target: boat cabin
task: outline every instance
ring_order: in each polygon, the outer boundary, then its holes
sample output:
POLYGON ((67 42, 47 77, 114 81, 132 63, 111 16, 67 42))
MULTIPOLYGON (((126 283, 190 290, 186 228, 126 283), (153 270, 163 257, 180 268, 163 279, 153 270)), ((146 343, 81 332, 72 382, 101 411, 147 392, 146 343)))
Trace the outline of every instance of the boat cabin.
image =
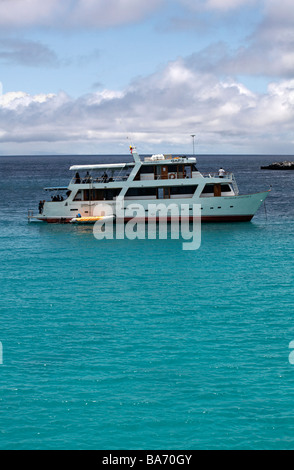
MULTIPOLYGON (((192 199, 195 195, 201 198, 229 196, 236 194, 237 188, 232 174, 227 174, 222 180, 219 174, 206 177, 199 172, 196 165, 196 158, 182 156, 176 157, 161 154, 147 157, 142 161, 134 156, 134 161, 129 163, 73 166, 69 169, 75 173, 68 188, 61 188, 67 191, 65 196, 75 202, 114 201, 119 195, 127 200, 186 199, 192 199)), ((57 195, 51 198, 52 202, 62 202, 66 197, 57 195)))

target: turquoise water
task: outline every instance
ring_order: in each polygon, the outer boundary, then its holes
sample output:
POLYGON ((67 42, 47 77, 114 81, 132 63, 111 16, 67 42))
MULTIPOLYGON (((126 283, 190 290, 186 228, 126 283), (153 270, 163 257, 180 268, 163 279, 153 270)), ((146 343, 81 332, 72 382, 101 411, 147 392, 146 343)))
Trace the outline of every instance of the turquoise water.
POLYGON ((294 229, 293 184, 294 172, 261 172, 260 164, 272 162, 276 157, 199 157, 199 170, 218 168, 220 163, 235 172, 242 192, 268 189, 272 184, 273 190, 267 201, 266 212, 263 207, 250 224, 203 225, 201 249, 197 251, 182 251, 181 240, 96 241, 90 227, 56 226, 26 223, 27 209, 35 207, 43 196, 42 187, 68 183, 69 164, 100 162, 100 157, 1 157, 1 200, 5 201, 0 221, 1 341, 3 348, 3 363, 0 367, 0 449, 7 449, 260 449, 294 449, 294 366, 289 363, 289 343, 294 340, 293 287, 293 237, 294 229))

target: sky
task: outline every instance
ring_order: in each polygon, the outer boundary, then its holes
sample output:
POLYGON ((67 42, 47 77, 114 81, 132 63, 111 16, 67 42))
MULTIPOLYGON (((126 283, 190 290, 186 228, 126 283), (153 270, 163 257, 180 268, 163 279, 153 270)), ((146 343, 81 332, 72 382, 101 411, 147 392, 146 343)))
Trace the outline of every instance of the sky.
POLYGON ((45 0, 0 0, 0 155, 38 154, 127 154, 130 143, 136 145, 140 153, 192 153, 194 134, 196 153, 293 155, 294 151, 294 20, 293 0, 147 0, 45 0))

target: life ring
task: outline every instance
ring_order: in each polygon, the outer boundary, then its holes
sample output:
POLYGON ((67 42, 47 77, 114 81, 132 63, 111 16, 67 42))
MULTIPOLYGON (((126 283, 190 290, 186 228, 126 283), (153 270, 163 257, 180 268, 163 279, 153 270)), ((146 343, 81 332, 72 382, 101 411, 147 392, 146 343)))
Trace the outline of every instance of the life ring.
POLYGON ((169 179, 176 179, 176 174, 175 173, 171 173, 169 176, 169 179))

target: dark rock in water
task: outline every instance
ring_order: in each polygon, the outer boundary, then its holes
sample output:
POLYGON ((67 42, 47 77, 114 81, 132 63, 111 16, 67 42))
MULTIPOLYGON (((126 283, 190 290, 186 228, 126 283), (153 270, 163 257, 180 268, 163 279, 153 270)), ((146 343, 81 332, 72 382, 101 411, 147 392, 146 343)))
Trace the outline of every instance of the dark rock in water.
POLYGON ((286 161, 282 162, 276 162, 271 164, 267 166, 262 166, 261 169, 264 170, 294 170, 294 162, 286 161))

